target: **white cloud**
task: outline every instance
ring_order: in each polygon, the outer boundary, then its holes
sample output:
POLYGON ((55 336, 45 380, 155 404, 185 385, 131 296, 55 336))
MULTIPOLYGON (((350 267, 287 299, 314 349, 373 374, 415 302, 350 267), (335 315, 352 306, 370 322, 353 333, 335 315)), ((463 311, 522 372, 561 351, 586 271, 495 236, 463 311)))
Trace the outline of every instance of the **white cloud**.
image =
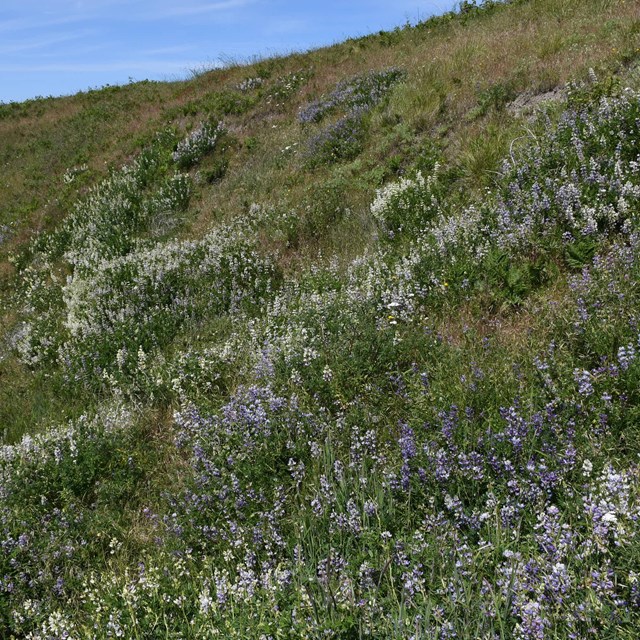
POLYGON ((309 28, 311 24, 308 20, 300 18, 290 18, 288 19, 269 20, 264 27, 264 31, 268 36, 279 35, 299 34, 309 28))
POLYGON ((29 64, 0 64, 0 72, 7 73, 39 73, 43 72, 52 73, 60 72, 67 73, 99 73, 120 71, 124 72, 135 71, 151 74, 186 72, 201 65, 201 61, 167 61, 134 60, 99 63, 67 63, 29 64))
POLYGON ((34 39, 29 41, 9 42, 5 41, 0 44, 0 55, 7 55, 39 50, 55 45, 77 40, 91 35, 92 31, 85 31, 81 32, 65 33, 47 38, 42 38, 34 39))
POLYGON ((255 0, 222 0, 215 2, 204 2, 178 5, 174 4, 162 8, 154 9, 153 13, 146 17, 150 18, 160 19, 172 17, 184 17, 195 16, 218 13, 243 7, 250 4, 255 0))
POLYGON ((159 56, 177 54, 197 50, 197 45, 190 44, 192 45, 180 45, 163 47, 140 50, 137 55, 146 56, 159 56))
POLYGON ((6 20, 0 20, 0 33, 16 33, 21 31, 30 30, 44 29, 58 26, 62 26, 78 22, 82 19, 77 16, 59 16, 55 18, 36 19, 30 18, 18 18, 6 20))

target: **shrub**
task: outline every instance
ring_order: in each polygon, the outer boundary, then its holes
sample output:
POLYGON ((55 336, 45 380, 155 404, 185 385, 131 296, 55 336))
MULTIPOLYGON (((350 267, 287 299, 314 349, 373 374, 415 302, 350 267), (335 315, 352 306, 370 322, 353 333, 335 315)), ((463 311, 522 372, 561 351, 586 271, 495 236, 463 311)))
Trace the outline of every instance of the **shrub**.
POLYGON ((208 122, 203 122, 178 144, 172 155, 173 161, 181 168, 186 169, 190 168, 199 162, 203 157, 214 149, 224 129, 220 122, 215 124, 208 122))
POLYGON ((299 111, 298 120, 303 123, 320 122, 324 117, 340 108, 349 111, 361 111, 370 109, 382 101, 392 87, 404 77, 404 72, 395 68, 379 71, 372 71, 365 75, 356 76, 350 79, 340 82, 327 98, 322 99, 307 105, 299 111))
POLYGON ((289 73, 276 79, 269 90, 267 98, 267 103, 280 107, 284 106, 287 100, 296 93, 297 93, 302 86, 306 84, 313 74, 313 69, 301 69, 294 72, 289 73))
POLYGON ((437 175, 439 167, 436 163, 433 174, 426 178, 418 171, 414 178, 403 178, 376 191, 376 197, 371 206, 371 213, 386 233, 392 237, 396 234, 423 228, 440 213, 440 204, 438 198, 439 189, 437 175))
POLYGON ((352 112, 324 128, 307 141, 307 146, 302 156, 308 166, 314 166, 325 163, 329 164, 337 161, 354 159, 362 151, 366 129, 365 114, 361 112, 352 112))

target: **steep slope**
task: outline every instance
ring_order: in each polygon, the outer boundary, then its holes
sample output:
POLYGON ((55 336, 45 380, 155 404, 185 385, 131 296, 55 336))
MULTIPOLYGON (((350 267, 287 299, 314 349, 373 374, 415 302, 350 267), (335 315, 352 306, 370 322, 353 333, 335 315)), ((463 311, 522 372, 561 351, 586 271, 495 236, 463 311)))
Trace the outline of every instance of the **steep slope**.
POLYGON ((640 22, 635 2, 536 0, 461 6, 461 12, 316 51, 202 74, 184 83, 111 87, 68 98, 0 106, 6 186, 0 200, 4 238, 0 414, 6 435, 0 463, 0 628, 6 637, 51 638, 328 638, 634 638, 640 621, 638 420, 640 132, 640 22))

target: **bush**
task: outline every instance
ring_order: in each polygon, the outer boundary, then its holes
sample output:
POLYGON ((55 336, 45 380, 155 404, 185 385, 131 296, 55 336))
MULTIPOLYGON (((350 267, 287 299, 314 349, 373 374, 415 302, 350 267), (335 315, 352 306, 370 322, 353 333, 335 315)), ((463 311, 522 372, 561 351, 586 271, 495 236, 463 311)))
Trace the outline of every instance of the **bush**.
POLYGON ((405 73, 399 69, 394 68, 382 71, 374 71, 340 82, 327 98, 322 99, 307 105, 299 111, 298 120, 302 123, 320 122, 324 117, 340 108, 348 111, 363 111, 372 108, 384 99, 392 87, 404 77, 405 73))
POLYGON ((199 162, 203 157, 214 149, 220 137, 224 130, 221 123, 214 124, 209 122, 203 122, 183 140, 178 144, 172 155, 173 161, 181 168, 186 169, 190 168, 199 162))
POLYGON ((403 178, 376 191, 376 197, 371 206, 371 212, 373 216, 387 234, 392 237, 399 233, 416 231, 422 229, 440 213, 439 192, 439 187, 437 175, 439 167, 436 163, 433 174, 426 178, 418 171, 414 178, 403 178))
POLYGON ((351 160, 357 157, 363 149, 364 139, 366 131, 365 114, 360 112, 348 114, 332 124, 324 128, 308 140, 306 148, 303 153, 303 158, 308 166, 312 167, 321 164, 329 164, 344 160, 351 160))

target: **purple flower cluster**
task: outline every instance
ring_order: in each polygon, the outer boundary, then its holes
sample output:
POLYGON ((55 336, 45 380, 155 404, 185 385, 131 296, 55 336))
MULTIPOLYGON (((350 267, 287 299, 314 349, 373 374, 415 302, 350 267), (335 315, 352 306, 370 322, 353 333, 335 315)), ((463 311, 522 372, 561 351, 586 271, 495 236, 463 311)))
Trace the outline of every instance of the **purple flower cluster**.
POLYGON ((567 109, 557 128, 551 127, 542 140, 533 142, 519 158, 505 162, 496 209, 496 238, 504 248, 530 247, 563 232, 569 243, 577 242, 582 238, 612 231, 629 231, 629 216, 640 201, 640 175, 637 162, 637 141, 640 135, 640 98, 630 90, 619 97, 604 99, 593 108, 567 109))
POLYGON ((298 120, 302 123, 320 122, 324 117, 340 108, 350 111, 359 110, 367 110, 378 104, 388 93, 392 87, 404 77, 405 73, 396 67, 381 71, 371 71, 367 74, 341 81, 327 97, 309 104, 299 111, 298 120))
POLYGON ((330 125, 324 128, 308 140, 306 148, 303 153, 303 158, 309 164, 330 163, 342 160, 352 159, 358 155, 362 149, 365 130, 364 131, 366 109, 358 108, 353 110, 330 125))
POLYGON ((339 110, 343 110, 343 115, 335 122, 325 127, 307 141, 307 148, 303 156, 309 164, 327 163, 354 158, 360 153, 363 144, 365 117, 370 110, 382 101, 393 85, 403 78, 404 72, 394 68, 379 72, 373 72, 341 82, 327 98, 309 104, 299 112, 298 118, 301 123, 312 123, 319 122, 326 116, 339 110))
POLYGON ((270 558, 283 543, 280 522, 286 498, 282 488, 287 483, 299 488, 304 480, 308 452, 299 449, 298 442, 315 436, 324 427, 312 417, 299 409, 295 398, 286 399, 276 395, 269 386, 241 388, 217 416, 205 416, 194 407, 187 408, 174 416, 179 427, 178 446, 190 449, 194 480, 193 488, 172 499, 172 516, 165 520, 168 527, 178 538, 200 547, 223 544, 255 554, 266 553, 270 558), (257 481, 270 476, 271 483, 267 484, 257 481))

